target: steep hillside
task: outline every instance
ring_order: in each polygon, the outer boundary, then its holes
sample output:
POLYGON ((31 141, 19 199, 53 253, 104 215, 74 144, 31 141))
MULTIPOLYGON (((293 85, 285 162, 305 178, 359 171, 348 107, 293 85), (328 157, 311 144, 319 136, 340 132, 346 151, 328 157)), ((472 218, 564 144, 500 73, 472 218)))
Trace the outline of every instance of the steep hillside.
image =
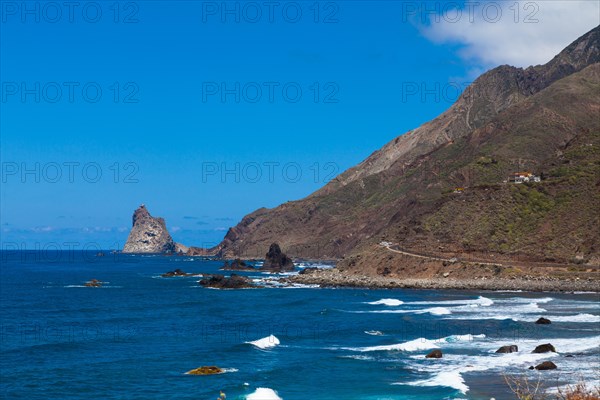
POLYGON ((271 242, 278 241, 290 256, 317 258, 337 258, 361 251, 384 238, 407 247, 416 246, 434 251, 491 252, 501 254, 525 254, 534 259, 570 259, 579 255, 589 260, 597 256, 599 235, 584 240, 585 232, 594 229, 594 203, 597 199, 598 183, 600 94, 598 63, 600 59, 600 28, 596 28, 576 41, 546 65, 521 69, 503 66, 482 75, 446 113, 419 128, 395 139, 356 167, 348 170, 322 189, 303 200, 286 203, 272 210, 260 209, 247 216, 228 232, 223 242, 212 251, 225 256, 255 256, 263 254, 271 242), (524 169, 543 174, 547 179, 536 186, 521 186, 501 183, 512 173, 524 169), (461 195, 452 192, 457 186, 467 187, 461 195))

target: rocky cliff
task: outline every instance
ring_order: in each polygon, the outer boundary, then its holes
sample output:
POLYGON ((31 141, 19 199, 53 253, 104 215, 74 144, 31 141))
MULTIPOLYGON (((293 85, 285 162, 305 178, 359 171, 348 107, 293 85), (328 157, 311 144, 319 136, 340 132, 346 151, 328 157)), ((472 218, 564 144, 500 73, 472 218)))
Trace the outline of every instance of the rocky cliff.
POLYGON ((286 203, 273 209, 260 209, 244 217, 212 252, 224 256, 258 254, 276 240, 291 257, 338 258, 361 252, 364 247, 385 239, 406 247, 426 249, 431 252, 446 251, 523 255, 540 260, 548 259, 566 261, 579 257, 589 260, 597 259, 600 251, 600 236, 597 232, 597 216, 600 152, 600 83, 597 75, 600 58, 600 26, 580 38, 545 65, 523 69, 504 65, 485 73, 470 86, 450 109, 431 122, 396 138, 355 167, 343 173, 323 188, 302 200, 286 203), (517 187, 503 183, 510 173, 523 169, 545 175, 541 185, 517 187), (456 187, 467 188, 458 194, 453 192, 456 187))
POLYGON ((177 247, 176 243, 174 242, 167 229, 164 219, 159 217, 152 217, 146 207, 142 204, 134 213, 132 219, 133 226, 123 249, 123 253, 160 253, 175 252, 177 247))

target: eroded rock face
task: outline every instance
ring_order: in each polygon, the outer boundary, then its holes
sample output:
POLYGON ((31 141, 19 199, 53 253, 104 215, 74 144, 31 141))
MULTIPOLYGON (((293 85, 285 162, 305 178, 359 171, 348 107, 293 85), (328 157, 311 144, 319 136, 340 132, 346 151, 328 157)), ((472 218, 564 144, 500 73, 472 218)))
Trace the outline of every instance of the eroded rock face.
POLYGON ((287 255, 283 253, 280 247, 277 243, 272 243, 266 256, 261 270, 276 272, 288 272, 294 270, 294 265, 291 259, 287 255))
POLYGON ((156 217, 152 217, 144 205, 142 204, 134 213, 132 218, 133 226, 126 243, 123 249, 123 253, 171 253, 176 251, 176 245, 172 238, 167 230, 165 222, 163 218, 156 217))

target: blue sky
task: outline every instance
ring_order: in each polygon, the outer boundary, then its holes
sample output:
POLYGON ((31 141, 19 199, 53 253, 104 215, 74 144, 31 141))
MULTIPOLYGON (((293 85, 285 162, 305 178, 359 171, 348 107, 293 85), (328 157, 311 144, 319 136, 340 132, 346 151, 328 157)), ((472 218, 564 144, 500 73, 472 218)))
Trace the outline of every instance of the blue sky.
POLYGON ((505 63, 522 66, 547 62, 560 49, 598 24, 598 2, 533 2, 482 2, 471 10, 456 2, 343 1, 339 2, 210 2, 186 1, 80 2, 71 9, 62 2, 1 2, 0 43, 0 80, 2 84, 0 118, 2 177, 0 199, 2 248, 23 242, 27 249, 72 242, 110 248, 121 247, 129 231, 133 209, 144 202, 153 215, 164 217, 175 240, 190 245, 213 245, 224 236, 226 229, 254 210, 305 197, 344 170, 360 162, 391 139, 437 116, 452 104, 460 88, 491 67, 505 63))

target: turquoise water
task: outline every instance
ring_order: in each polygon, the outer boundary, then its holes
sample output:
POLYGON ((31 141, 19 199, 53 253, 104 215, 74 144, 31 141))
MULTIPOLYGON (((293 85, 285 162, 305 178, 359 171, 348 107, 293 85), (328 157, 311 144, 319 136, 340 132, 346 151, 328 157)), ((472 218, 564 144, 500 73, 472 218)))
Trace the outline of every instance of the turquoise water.
MULTIPOLYGON (((216 399, 222 389, 229 399, 244 399, 260 388, 270 388, 285 400, 490 399, 512 399, 503 380, 502 373, 536 376, 554 386, 581 378, 598 381, 600 330, 600 312, 597 294, 558 295, 549 293, 293 288, 272 288, 226 291, 200 288, 196 277, 162 278, 159 274, 179 268, 187 272, 215 272, 223 263, 185 257, 107 255, 99 258, 90 253, 27 253, 3 252, 0 279, 1 332, 0 397, 8 399, 216 399), (227 369, 223 375, 191 376, 184 372, 207 364, 227 369), (559 370, 540 373, 526 368, 548 358, 558 365, 559 370), (530 355, 536 344, 553 342, 559 354, 530 355), (246 343, 274 335, 281 344, 263 349, 246 343), (517 344, 521 352, 500 356, 493 353, 500 345, 517 344), (441 360, 424 359, 424 355, 437 346, 445 353, 441 360), (102 288, 82 288, 83 283, 93 278, 106 282, 102 288), (540 315, 554 320, 550 326, 532 324, 540 315)), ((274 279, 273 275, 251 273, 258 279, 274 279)))

